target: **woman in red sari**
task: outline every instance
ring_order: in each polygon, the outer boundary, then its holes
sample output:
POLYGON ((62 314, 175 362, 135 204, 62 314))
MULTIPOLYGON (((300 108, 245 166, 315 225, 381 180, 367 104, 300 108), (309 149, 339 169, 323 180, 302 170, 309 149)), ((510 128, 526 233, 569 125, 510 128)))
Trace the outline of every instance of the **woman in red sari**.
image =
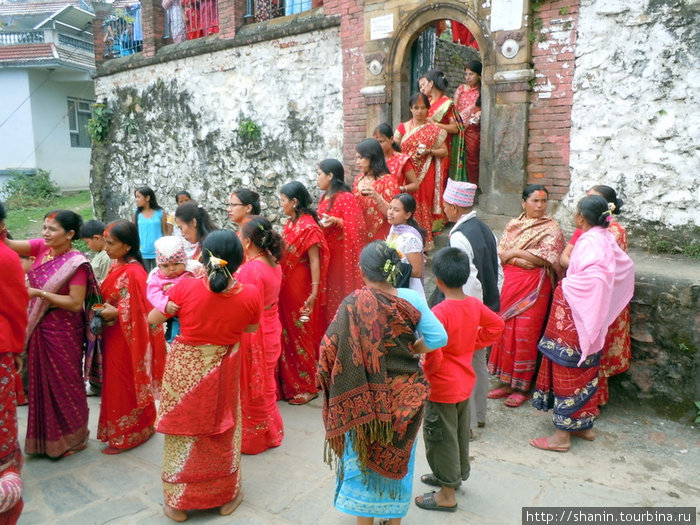
POLYGON ((504 269, 504 281, 501 296, 501 309, 499 313, 505 322, 505 330, 500 339, 492 346, 488 366, 490 373, 497 376, 503 385, 490 391, 488 395, 490 399, 506 398, 504 403, 510 407, 518 407, 528 399, 537 359, 537 346, 547 315, 552 291, 561 272, 559 257, 564 247, 563 233, 557 222, 546 214, 548 195, 547 188, 538 184, 530 184, 524 189, 522 197, 523 214, 508 223, 499 243, 498 252, 504 269))
POLYGON ((81 252, 72 249, 72 241, 80 230, 82 218, 70 210, 57 210, 46 215, 42 231, 44 238, 27 241, 5 240, 6 244, 20 255, 34 256, 35 260, 28 274, 30 303, 27 342, 29 389, 29 409, 25 453, 30 454, 44 454, 53 458, 65 457, 86 448, 88 437, 88 408, 84 380, 83 358, 89 347, 89 339, 94 340, 88 329, 92 304, 99 303, 99 289, 90 264, 81 252))
POLYGON ((311 208, 312 198, 302 183, 294 181, 284 185, 280 191, 280 201, 283 212, 290 218, 284 225, 282 236, 286 244, 286 252, 281 262, 283 276, 280 295, 280 318, 282 326, 282 353, 279 363, 280 396, 294 405, 306 404, 318 395, 315 378, 319 344, 325 330, 325 285, 329 260, 329 250, 315 211, 311 208))
MULTIPOLYGON (((206 278, 181 280, 168 291, 169 296, 179 307, 181 330, 168 353, 163 382, 162 397, 158 412, 157 431, 165 434, 162 475, 165 515, 178 523, 187 520, 187 510, 217 508, 222 516, 232 514, 242 501, 240 471, 241 433, 238 425, 240 356, 239 343, 244 332, 251 333, 258 329, 261 305, 259 292, 254 286, 239 283, 232 275, 241 263, 243 256, 241 243, 232 231, 219 230, 211 233, 203 243, 203 264, 209 273, 206 278)), ((168 317, 154 308, 147 318, 151 323, 163 323, 168 317)))
POLYGON ((479 177, 480 133, 481 107, 481 81, 482 63, 476 60, 468 62, 465 71, 466 84, 461 84, 457 89, 454 96, 454 103, 465 127, 466 157, 466 170, 468 182, 478 185, 479 177))
POLYGON ((448 133, 427 118, 429 103, 428 97, 422 93, 418 93, 411 96, 410 103, 412 119, 398 126, 394 135, 394 139, 401 147, 402 151, 410 156, 416 169, 419 187, 414 196, 417 206, 415 216, 416 221, 426 230, 426 250, 432 249, 433 243, 432 237, 433 225, 434 221, 443 221, 442 203, 443 173, 440 159, 447 155, 447 148, 445 141, 448 133))
MULTIPOLYGON (((630 315, 630 308, 629 303, 609 327, 601 357, 598 387, 598 401, 601 406, 607 404, 609 397, 608 378, 626 371, 629 367, 631 358, 630 315)), ((623 202, 612 187, 605 185, 596 185, 587 192, 588 195, 598 195, 604 198, 607 202, 612 215, 619 215, 623 202)), ((628 249, 626 229, 613 217, 610 222, 607 229, 614 237, 619 247, 626 253, 628 249)), ((577 228, 561 256, 561 266, 568 269, 570 256, 577 241, 582 233, 581 229, 577 228)))
POLYGON ((217 0, 182 0, 182 6, 185 11, 186 40, 190 40, 195 39, 218 33, 219 32, 218 19, 218 4, 217 0))
POLYGON ((140 445, 153 436, 156 413, 154 399, 154 390, 162 378, 165 354, 165 342, 162 327, 151 327, 146 320, 151 306, 146 297, 146 272, 141 262, 138 232, 134 224, 122 219, 108 225, 104 235, 106 252, 114 262, 102 285, 102 294, 105 304, 100 314, 106 323, 102 336, 104 350, 102 399, 98 427, 98 439, 109 444, 101 453, 113 455, 140 445))
POLYGON ((283 421, 277 406, 277 383, 276 378, 277 366, 281 353, 281 327, 278 306, 282 277, 280 262, 284 254, 284 243, 279 234, 274 231, 269 221, 263 217, 251 216, 238 233, 244 249, 245 262, 236 275, 240 282, 254 285, 258 289, 262 311, 259 328, 255 333, 242 335, 241 344, 241 371, 242 453, 247 454, 256 454, 280 445, 284 436, 283 421))
POLYGON ((364 214, 367 231, 367 242, 379 239, 384 239, 388 233, 390 226, 387 221, 386 215, 390 201, 399 191, 399 186, 394 176, 390 173, 385 161, 384 154, 380 145, 376 139, 371 138, 361 141, 356 148, 356 165, 360 173, 355 179, 353 185, 353 193, 357 199, 364 214))
POLYGON ((418 190, 419 185, 411 156, 401 152, 401 149, 394 140, 394 132, 387 123, 381 123, 374 131, 374 137, 380 144, 384 153, 386 163, 391 173, 395 178, 399 186, 400 193, 412 193, 418 190))
POLYGON ((326 285, 326 326, 331 322, 341 301, 348 295, 364 285, 359 268, 359 254, 367 241, 366 226, 359 203, 344 181, 344 168, 337 159, 325 159, 319 163, 317 183, 319 188, 323 193, 319 201, 318 212, 321 218, 320 222, 329 250, 329 261, 326 285))
POLYGON ((444 191, 448 177, 454 180, 461 181, 467 181, 465 159, 464 126, 452 100, 445 95, 448 86, 448 82, 443 72, 432 68, 419 81, 419 90, 430 98, 430 106, 427 117, 448 133, 446 140, 448 151, 447 156, 441 159, 444 176, 440 193, 444 191))
POLYGON ((245 188, 241 188, 232 192, 229 198, 228 205, 228 213, 229 219, 237 225, 238 229, 239 238, 241 238, 240 233, 245 223, 249 221, 251 217, 259 215, 261 207, 259 193, 245 188))

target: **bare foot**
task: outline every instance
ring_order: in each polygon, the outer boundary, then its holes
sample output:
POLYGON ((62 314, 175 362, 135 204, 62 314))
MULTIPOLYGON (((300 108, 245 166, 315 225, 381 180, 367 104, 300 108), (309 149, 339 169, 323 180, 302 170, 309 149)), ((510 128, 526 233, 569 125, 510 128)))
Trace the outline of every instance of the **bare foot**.
POLYGON ((183 522, 187 520, 188 516, 186 512, 182 510, 175 509, 171 507, 164 503, 163 510, 164 514, 169 518, 174 521, 179 522, 183 522))
POLYGON ((575 431, 569 432, 574 436, 579 437, 585 440, 592 441, 596 440, 596 434, 593 428, 590 428, 585 430, 575 431))
POLYGON ((125 449, 120 449, 110 446, 108 446, 100 451, 102 454, 111 455, 116 455, 121 453, 125 451, 125 449))
POLYGON ((220 515, 226 516, 232 514, 238 507, 242 502, 243 498, 243 494, 239 493, 234 499, 223 505, 220 509, 220 515))

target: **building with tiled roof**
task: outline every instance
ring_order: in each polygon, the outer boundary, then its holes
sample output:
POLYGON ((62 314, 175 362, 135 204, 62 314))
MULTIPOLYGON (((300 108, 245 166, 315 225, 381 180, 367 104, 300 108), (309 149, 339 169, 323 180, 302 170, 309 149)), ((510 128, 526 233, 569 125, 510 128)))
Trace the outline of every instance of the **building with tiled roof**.
POLYGON ((64 189, 87 188, 89 180, 91 145, 85 126, 90 117, 95 96, 92 77, 95 70, 92 24, 94 17, 91 7, 82 0, 65 0, 61 2, 0 2, 0 90, 3 94, 3 102, 0 106, 0 183, 14 171, 33 172, 39 169, 50 171, 53 179, 64 189))

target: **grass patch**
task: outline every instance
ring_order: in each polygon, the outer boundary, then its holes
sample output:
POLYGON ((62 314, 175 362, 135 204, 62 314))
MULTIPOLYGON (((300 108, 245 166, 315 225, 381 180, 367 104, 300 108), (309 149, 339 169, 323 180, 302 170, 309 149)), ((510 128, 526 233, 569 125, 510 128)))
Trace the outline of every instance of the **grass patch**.
MULTIPOLYGON (((44 216, 51 211, 59 209, 65 209, 73 211, 81 215, 84 222, 94 218, 90 192, 86 190, 80 192, 63 195, 53 199, 50 203, 35 207, 20 207, 16 208, 6 205, 7 213, 5 225, 15 239, 24 240, 41 237, 41 232, 44 216)), ((75 247, 82 251, 87 248, 81 245, 82 241, 73 243, 75 247)))

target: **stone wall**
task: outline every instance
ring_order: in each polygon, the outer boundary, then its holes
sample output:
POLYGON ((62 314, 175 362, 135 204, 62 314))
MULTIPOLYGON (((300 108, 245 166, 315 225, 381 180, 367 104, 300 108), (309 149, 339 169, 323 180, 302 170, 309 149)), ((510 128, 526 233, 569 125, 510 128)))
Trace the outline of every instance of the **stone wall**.
MULTIPOLYGON (((634 233, 647 234, 654 230, 672 230, 675 238, 684 237, 688 241, 697 236, 700 224, 700 164, 697 149, 700 132, 700 71, 697 66, 700 52, 700 15, 696 3, 673 0, 581 0, 575 53, 576 61, 571 137, 571 190, 564 202, 569 214, 579 197, 593 184, 607 184, 616 188, 626 201, 623 217, 634 233)), ((640 235, 630 235, 631 243, 640 235)))
POLYGON ((481 61, 481 56, 478 50, 472 47, 459 44, 440 38, 436 38, 435 61, 434 68, 444 72, 448 82, 447 96, 453 97, 455 91, 459 85, 465 83, 465 76, 464 71, 467 63, 473 60, 477 60, 481 61))
POLYGON ((114 113, 108 141, 103 145, 94 148, 91 185, 97 215, 106 220, 129 216, 133 209, 133 189, 142 184, 151 186, 162 203, 172 209, 177 190, 187 190, 212 213, 220 225, 226 225, 226 202, 231 190, 240 187, 256 187, 269 207, 265 214, 274 219, 279 213, 278 188, 289 180, 302 180, 314 194, 317 162, 327 157, 342 158, 343 136, 343 74, 339 28, 335 26, 197 55, 150 63, 96 78, 97 100, 105 99, 114 113), (261 137, 253 140, 239 130, 240 122, 247 119, 260 126, 261 137))

